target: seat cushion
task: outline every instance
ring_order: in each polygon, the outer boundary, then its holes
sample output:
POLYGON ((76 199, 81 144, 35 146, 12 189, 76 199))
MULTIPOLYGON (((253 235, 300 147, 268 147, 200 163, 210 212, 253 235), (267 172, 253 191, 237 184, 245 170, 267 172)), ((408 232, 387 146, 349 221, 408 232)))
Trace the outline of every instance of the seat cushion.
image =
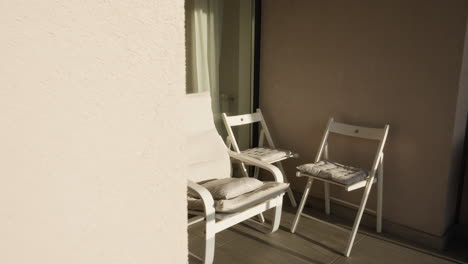
POLYGON ((368 172, 364 170, 340 164, 335 162, 327 161, 320 161, 315 163, 304 164, 297 167, 298 170, 303 173, 318 177, 331 180, 341 184, 350 185, 357 182, 364 180, 368 176, 368 172))
MULTIPOLYGON (((214 202, 215 211, 221 213, 233 213, 237 212, 242 211, 255 205, 266 201, 276 196, 285 192, 289 185, 288 183, 267 182, 263 182, 262 186, 254 191, 238 196, 235 198, 231 199, 215 200, 214 202)), ((203 203, 201 199, 196 198, 188 196, 188 209, 196 211, 203 211, 204 209, 203 203)))
POLYGON ((288 150, 273 149, 260 147, 256 148, 248 149, 241 152, 242 153, 248 156, 256 159, 259 160, 267 162, 276 161, 284 158, 288 158, 296 155, 292 152, 288 150))
MULTIPOLYGON (((264 183, 254 178, 245 177, 241 178, 232 178, 216 179, 202 183, 198 183, 207 189, 215 200, 231 199, 246 193, 251 192, 257 189, 263 185, 264 183)), ((189 195, 195 198, 201 198, 195 193, 190 193, 189 195)))

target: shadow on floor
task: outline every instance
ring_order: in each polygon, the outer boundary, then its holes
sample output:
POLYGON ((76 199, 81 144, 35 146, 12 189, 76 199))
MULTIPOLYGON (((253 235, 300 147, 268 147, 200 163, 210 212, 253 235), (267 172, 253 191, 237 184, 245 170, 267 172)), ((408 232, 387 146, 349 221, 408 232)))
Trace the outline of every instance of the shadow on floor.
MULTIPOLYGON (((295 234, 290 233, 290 227, 296 210, 285 205, 280 228, 277 232, 270 234, 264 234, 245 224, 239 224, 216 235, 215 263, 230 264, 239 263, 272 264, 279 263, 297 264, 306 263, 329 264, 349 263, 353 264, 382 263, 425 263, 429 264, 462 263, 468 259, 468 247, 460 243, 453 244, 453 249, 443 252, 432 252, 410 246, 398 241, 389 239, 382 235, 378 235, 370 230, 364 229, 358 233, 350 258, 341 255, 346 245, 348 233, 324 224, 302 217, 295 234)), ((203 232, 203 224, 199 223, 189 227, 189 251, 198 256, 202 256, 204 247, 203 232)), ((307 213, 349 229, 350 223, 346 223, 332 216, 327 216, 317 211, 308 208, 307 213)), ((202 263, 193 257, 189 257, 189 263, 202 263)), ((264 214, 267 221, 272 218, 272 211, 264 214)))

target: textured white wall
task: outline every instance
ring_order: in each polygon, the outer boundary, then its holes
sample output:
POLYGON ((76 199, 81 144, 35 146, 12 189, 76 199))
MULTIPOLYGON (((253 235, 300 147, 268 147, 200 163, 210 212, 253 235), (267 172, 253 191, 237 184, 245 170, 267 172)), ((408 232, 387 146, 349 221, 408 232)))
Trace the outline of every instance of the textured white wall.
POLYGON ((184 9, 182 0, 143 0, 121 1, 113 0, 19 1, 0 1, 0 205, 0 263, 10 264, 23 263, 101 263, 186 263, 186 247, 185 180, 179 163, 181 137, 177 103, 185 94, 184 51, 184 9))

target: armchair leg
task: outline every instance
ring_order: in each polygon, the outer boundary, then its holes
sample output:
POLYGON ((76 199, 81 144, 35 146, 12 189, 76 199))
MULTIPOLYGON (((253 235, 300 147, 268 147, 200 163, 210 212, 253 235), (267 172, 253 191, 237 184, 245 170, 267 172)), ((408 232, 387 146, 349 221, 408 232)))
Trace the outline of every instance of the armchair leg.
POLYGON ((366 206, 367 201, 372 185, 373 179, 369 179, 367 182, 363 195, 353 226, 352 231, 348 240, 347 248, 346 249, 344 253, 345 257, 349 257, 355 238, 359 227, 362 216, 366 206))
POLYGON ((210 234, 209 236, 208 231, 205 235, 205 247, 204 264, 212 264, 214 259, 215 247, 215 234, 210 234))
POLYGON ((274 197, 276 206, 270 210, 274 210, 274 217, 271 224, 264 224, 258 223, 258 222, 251 219, 248 219, 251 221, 246 221, 242 222, 242 223, 255 229, 263 233, 267 234, 275 232, 279 229, 281 222, 282 208, 283 198, 283 194, 282 194, 275 198, 274 197))
POLYGON ((303 210, 305 204, 310 190, 313 182, 313 178, 309 178, 305 189, 299 206, 291 228, 291 233, 295 233, 297 226, 299 220, 303 210))
POLYGON ((272 225, 272 233, 277 231, 279 228, 281 220, 282 208, 283 195, 282 195, 275 199, 277 199, 277 207, 276 205, 275 210, 274 219, 272 225))
POLYGON ((205 249, 204 260, 204 264, 212 264, 214 260, 215 248, 215 234, 216 236, 215 225, 216 221, 215 219, 215 215, 214 210, 213 212, 205 216, 205 249))

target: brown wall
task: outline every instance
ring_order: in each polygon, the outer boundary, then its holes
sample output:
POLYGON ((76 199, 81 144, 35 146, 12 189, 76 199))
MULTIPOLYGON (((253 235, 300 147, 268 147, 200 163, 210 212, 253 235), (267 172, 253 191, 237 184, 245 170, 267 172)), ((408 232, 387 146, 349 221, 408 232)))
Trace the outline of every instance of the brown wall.
MULTIPOLYGON (((390 124, 390 132, 386 147, 384 195, 384 219, 435 235, 443 235, 453 220, 457 170, 456 162, 460 157, 456 152, 460 139, 457 135, 465 130, 458 125, 456 116, 467 13, 466 1, 390 1, 316 1, 296 0, 290 1, 268 0, 263 2, 262 17, 261 76, 260 100, 262 108, 270 124, 273 135, 280 146, 292 149, 300 153, 302 158, 287 163, 287 171, 292 175, 297 164, 313 160, 327 119, 332 116, 339 121, 361 125, 378 127, 386 123, 390 124)), ((358 141, 348 142, 343 138, 333 137, 330 152, 331 158, 359 166, 370 165, 371 150, 374 145, 358 141)), ((361 193, 343 194, 333 189, 334 195, 358 202, 361 193)), ((302 192, 306 181, 292 177, 293 189, 302 192)), ((319 195, 323 186, 316 184, 312 195, 319 195)), ((370 201, 370 207, 375 206, 375 192, 370 201)))

